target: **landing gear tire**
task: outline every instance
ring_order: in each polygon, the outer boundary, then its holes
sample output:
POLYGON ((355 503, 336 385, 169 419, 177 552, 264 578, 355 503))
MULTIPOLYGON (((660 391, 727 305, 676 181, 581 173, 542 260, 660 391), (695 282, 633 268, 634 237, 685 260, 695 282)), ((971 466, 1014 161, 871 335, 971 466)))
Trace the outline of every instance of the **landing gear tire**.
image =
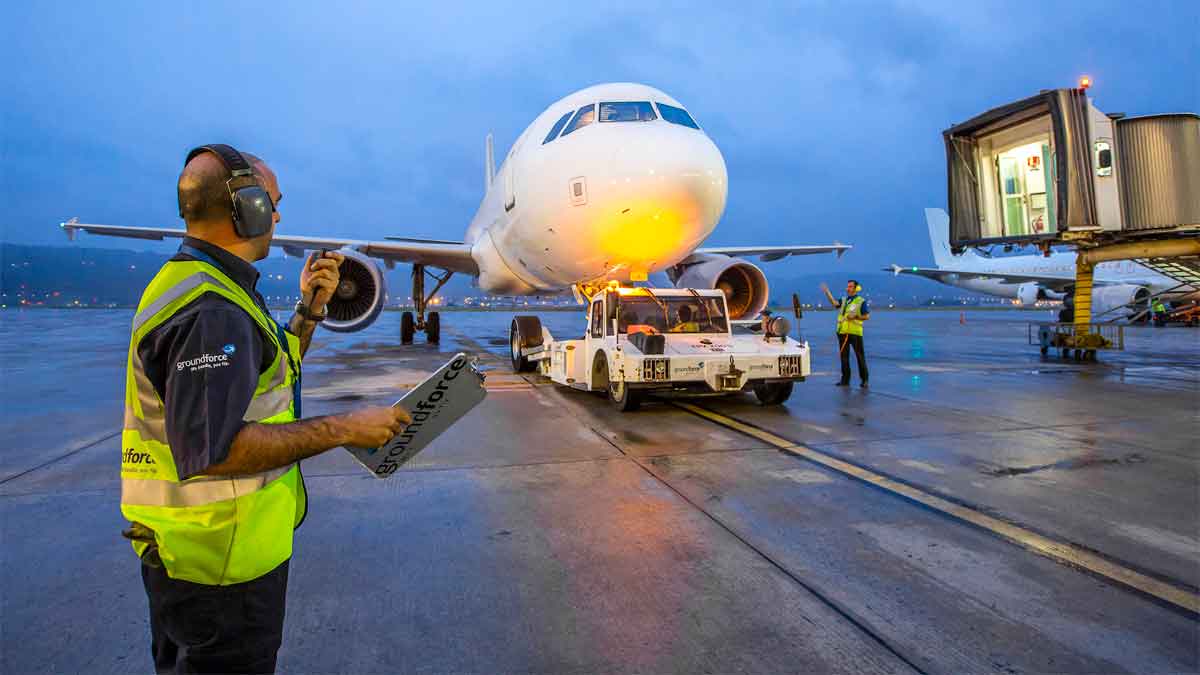
POLYGON ((401 326, 400 330, 401 338, 401 343, 407 345, 413 342, 415 331, 415 323, 413 313, 409 311, 404 311, 401 316, 401 326))
POLYGON ((1073 353, 1073 359, 1076 361, 1081 361, 1083 356, 1083 350, 1079 349, 1075 349, 1073 353))
POLYGON ((610 380, 608 387, 608 396, 609 400, 618 411, 625 412, 636 411, 640 407, 641 401, 641 392, 630 388, 624 381, 614 382, 610 380))
POLYGON ((425 331, 427 342, 431 344, 438 344, 440 341, 440 313, 436 311, 429 313, 426 323, 425 331))
POLYGON ((1070 349, 1064 347, 1061 351, 1061 358, 1064 359, 1068 359, 1070 356, 1070 349))
POLYGON ((513 369, 516 373, 525 372, 531 372, 534 368, 534 364, 526 357, 522 355, 522 350, 543 345, 542 327, 537 316, 515 316, 510 327, 510 356, 513 369))
POLYGON ((791 396, 793 389, 793 382, 764 382, 755 384, 753 388, 754 393, 761 405, 766 406, 783 404, 791 396))
POLYGON ((1097 354, 1096 350, 1091 349, 1085 350, 1083 358, 1084 358, 1084 361, 1091 362, 1095 362, 1097 359, 1097 354))

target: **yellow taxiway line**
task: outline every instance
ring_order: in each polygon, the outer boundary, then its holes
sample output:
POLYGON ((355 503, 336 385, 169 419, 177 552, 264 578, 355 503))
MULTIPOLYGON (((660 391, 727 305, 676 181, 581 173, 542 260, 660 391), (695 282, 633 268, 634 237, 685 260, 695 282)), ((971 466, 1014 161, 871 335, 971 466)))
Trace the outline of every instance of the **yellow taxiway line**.
POLYGON ((1082 548, 1055 540, 942 498, 786 439, 735 419, 693 404, 679 401, 675 405, 694 414, 767 443, 782 451, 818 464, 992 533, 1001 538, 1059 562, 1082 569, 1195 614, 1200 614, 1200 595, 1123 566, 1082 548))

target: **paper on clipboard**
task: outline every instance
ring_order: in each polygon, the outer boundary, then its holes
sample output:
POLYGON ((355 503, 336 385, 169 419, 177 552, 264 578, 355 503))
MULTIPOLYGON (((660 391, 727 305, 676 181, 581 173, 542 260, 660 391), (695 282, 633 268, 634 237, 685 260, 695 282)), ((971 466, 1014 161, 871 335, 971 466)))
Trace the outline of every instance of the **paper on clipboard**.
POLYGON ((402 432, 377 449, 346 447, 353 456, 377 477, 382 478, 389 476, 423 449, 438 436, 485 398, 484 377, 466 354, 460 353, 403 396, 395 405, 403 405, 414 419, 402 432))

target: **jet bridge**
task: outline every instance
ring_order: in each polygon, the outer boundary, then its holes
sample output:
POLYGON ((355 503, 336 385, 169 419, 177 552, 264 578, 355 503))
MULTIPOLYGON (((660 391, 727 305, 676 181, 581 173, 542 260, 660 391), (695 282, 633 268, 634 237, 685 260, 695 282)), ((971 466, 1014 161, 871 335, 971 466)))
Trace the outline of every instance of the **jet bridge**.
POLYGON ((967 248, 999 244, 1036 245, 1048 256, 1052 246, 1066 244, 1078 249, 1074 303, 1074 341, 1084 349, 1106 347, 1106 339, 1091 327, 1092 268, 1099 262, 1128 259, 1150 261, 1149 266, 1187 285, 1194 284, 1196 261, 1200 258, 1200 114, 1178 113, 1131 117, 1101 112, 1086 94, 1090 81, 1085 77, 1078 88, 1045 90, 1036 95, 989 110, 942 132, 946 149, 950 247, 956 254, 967 248))

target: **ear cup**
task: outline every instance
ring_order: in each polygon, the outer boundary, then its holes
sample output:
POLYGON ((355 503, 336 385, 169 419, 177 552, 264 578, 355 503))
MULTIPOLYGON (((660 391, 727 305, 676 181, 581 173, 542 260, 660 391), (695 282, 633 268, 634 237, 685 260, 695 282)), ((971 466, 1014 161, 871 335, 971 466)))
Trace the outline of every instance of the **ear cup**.
POLYGON ((249 186, 240 189, 233 193, 233 218, 235 230, 238 236, 246 239, 258 237, 269 233, 273 224, 273 204, 266 190, 257 186, 249 186))

